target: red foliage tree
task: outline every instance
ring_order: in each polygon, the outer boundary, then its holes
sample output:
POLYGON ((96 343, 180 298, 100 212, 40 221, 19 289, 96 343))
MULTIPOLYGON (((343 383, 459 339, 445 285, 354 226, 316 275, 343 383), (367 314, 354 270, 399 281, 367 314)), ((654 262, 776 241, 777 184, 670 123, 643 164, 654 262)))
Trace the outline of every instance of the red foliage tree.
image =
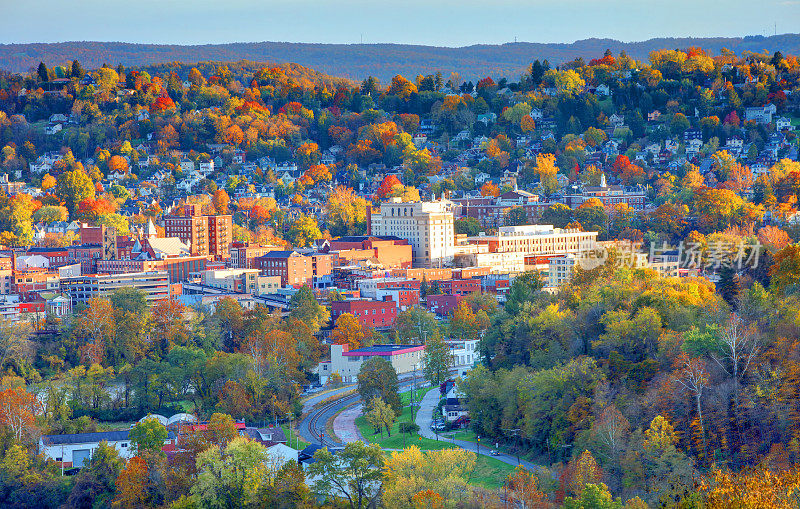
POLYGON ((168 96, 161 96, 156 99, 150 106, 150 112, 154 113, 171 109, 175 109, 175 104, 173 100, 168 96))
POLYGON ((376 197, 381 200, 385 200, 391 192, 393 187, 398 185, 402 185, 399 179, 394 175, 387 175, 383 180, 376 193, 376 197))

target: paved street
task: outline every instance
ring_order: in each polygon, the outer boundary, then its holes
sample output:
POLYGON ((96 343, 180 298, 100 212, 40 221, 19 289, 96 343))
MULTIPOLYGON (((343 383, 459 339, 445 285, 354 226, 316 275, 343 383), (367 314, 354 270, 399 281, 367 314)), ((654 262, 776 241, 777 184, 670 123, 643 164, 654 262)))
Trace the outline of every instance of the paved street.
MULTIPOLYGON (((425 438, 436 439, 437 435, 431 428, 433 410, 438 406, 440 392, 435 389, 428 392, 423 398, 415 420, 416 423, 420 428, 419 434, 425 438)), ((438 439, 458 446, 466 450, 477 452, 477 444, 471 442, 446 438, 439 435, 438 439)), ((516 466, 518 464, 516 456, 505 454, 501 454, 497 456, 491 456, 505 463, 516 466)), ((521 458, 520 463, 527 469, 533 471, 537 470, 541 467, 521 458)), ((489 452, 493 447, 486 447, 482 444, 480 448, 480 455, 490 456, 489 452)))
POLYGON ((351 390, 355 388, 355 384, 349 384, 340 388, 329 391, 325 391, 310 397, 303 401, 303 408, 302 410, 303 414, 307 414, 318 403, 334 396, 351 390))

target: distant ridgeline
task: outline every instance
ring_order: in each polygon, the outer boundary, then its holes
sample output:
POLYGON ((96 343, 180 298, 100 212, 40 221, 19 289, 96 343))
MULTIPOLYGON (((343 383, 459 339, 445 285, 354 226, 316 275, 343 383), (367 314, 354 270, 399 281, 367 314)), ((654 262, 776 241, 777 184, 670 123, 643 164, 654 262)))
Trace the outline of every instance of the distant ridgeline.
POLYGON ((426 75, 440 71, 457 72, 467 79, 478 79, 487 75, 515 80, 526 71, 533 59, 547 59, 555 65, 579 57, 592 58, 608 49, 615 53, 624 51, 636 59, 645 60, 650 51, 666 48, 700 47, 715 55, 724 47, 740 54, 747 51, 772 53, 779 50, 786 54, 800 54, 800 34, 784 34, 769 37, 755 36, 728 38, 660 38, 628 43, 610 39, 589 39, 568 43, 511 43, 500 45, 478 45, 456 48, 393 44, 317 44, 272 42, 217 44, 184 46, 109 42, 80 42, 16 44, 0 45, 0 68, 16 72, 27 72, 43 61, 52 66, 77 59, 87 68, 97 68, 105 63, 110 65, 139 66, 175 61, 188 63, 206 61, 233 62, 243 60, 262 62, 295 62, 327 74, 360 81, 371 74, 386 83, 397 73, 407 76, 426 75))

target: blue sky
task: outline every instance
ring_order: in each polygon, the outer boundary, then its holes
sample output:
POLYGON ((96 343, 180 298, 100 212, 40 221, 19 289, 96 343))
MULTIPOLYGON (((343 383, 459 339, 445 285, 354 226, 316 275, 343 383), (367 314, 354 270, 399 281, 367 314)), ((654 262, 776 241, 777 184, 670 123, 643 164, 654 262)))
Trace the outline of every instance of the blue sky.
POLYGON ((183 44, 270 41, 340 43, 381 42, 458 46, 482 43, 496 44, 515 40, 534 42, 570 42, 591 37, 608 37, 625 41, 645 40, 653 37, 771 35, 777 22, 777 33, 800 32, 800 0, 460 0, 370 0, 140 0, 123 2, 119 0, 1 0, 4 15, 0 21, 0 43, 49 42, 88 40, 183 44))

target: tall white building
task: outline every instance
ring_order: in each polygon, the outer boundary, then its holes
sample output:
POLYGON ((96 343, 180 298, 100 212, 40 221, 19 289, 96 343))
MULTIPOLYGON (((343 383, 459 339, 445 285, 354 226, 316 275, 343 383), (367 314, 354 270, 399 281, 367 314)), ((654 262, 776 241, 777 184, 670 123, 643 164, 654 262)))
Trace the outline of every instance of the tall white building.
POLYGON ((430 202, 402 202, 399 197, 381 204, 379 213, 372 212, 369 217, 370 235, 383 236, 394 236, 408 240, 412 247, 414 265, 424 267, 442 267, 452 263, 455 252, 454 217, 452 211, 452 202, 445 200, 430 202))
POLYGON ((576 254, 597 249, 597 232, 589 231, 585 232, 578 229, 567 229, 555 228, 551 225, 524 225, 522 226, 514 226, 500 227, 497 235, 482 235, 468 238, 469 242, 487 245, 489 252, 521 252, 528 256, 545 256, 560 255, 569 253, 576 254))

